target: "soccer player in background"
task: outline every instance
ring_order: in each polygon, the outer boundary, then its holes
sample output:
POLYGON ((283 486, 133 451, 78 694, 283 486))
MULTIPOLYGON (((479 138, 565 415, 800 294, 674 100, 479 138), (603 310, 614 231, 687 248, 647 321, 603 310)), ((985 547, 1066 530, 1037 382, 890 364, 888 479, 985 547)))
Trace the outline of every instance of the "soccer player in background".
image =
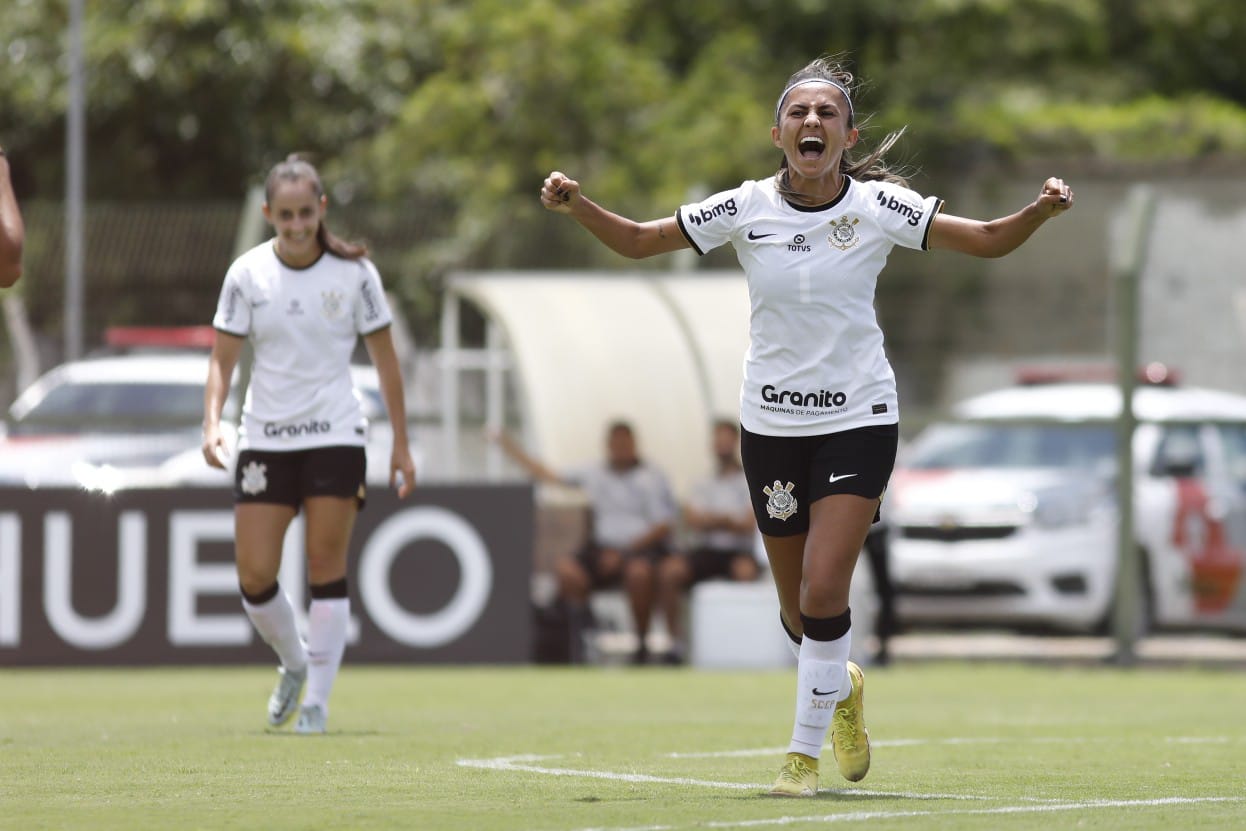
POLYGON ((583 195, 580 182, 553 171, 540 189, 541 203, 551 211, 567 214, 623 257, 642 258, 691 247, 700 254, 730 241, 746 274, 751 303, 750 334, 741 399, 742 459, 780 602, 782 622, 798 654, 795 720, 787 757, 770 794, 809 798, 817 792, 819 760, 828 729, 840 773, 851 782, 864 778, 870 766, 870 749, 863 716, 863 674, 848 658, 851 638, 849 591, 853 570, 893 468, 898 440, 898 397, 873 305, 876 283, 891 248, 946 249, 981 257, 1000 257, 1019 247, 1048 219, 1071 208, 1074 194, 1060 178, 1047 178, 1035 200, 1011 215, 984 222, 942 213, 942 199, 917 195, 883 160, 901 133, 890 134, 871 152, 858 159, 853 75, 833 59, 817 58, 790 77, 777 99, 770 141, 784 153, 779 172, 678 208, 674 216, 640 223, 603 209, 583 195))
POLYGON ((24 242, 24 225, 16 198, 12 189, 9 162, 4 150, 0 146, 0 288, 8 288, 14 285, 22 275, 22 254, 24 242))
POLYGON ((245 338, 251 341, 255 357, 242 415, 234 475, 236 561, 244 608, 256 629, 280 659, 279 680, 268 702, 269 725, 284 726, 299 709, 298 733, 325 733, 330 693, 344 653, 349 615, 347 552, 355 517, 365 501, 365 447, 367 423, 351 381, 350 357, 361 336, 377 371, 393 435, 389 481, 404 499, 415 485, 415 471, 408 444, 403 384, 390 329, 392 319, 379 276, 364 247, 339 240, 324 225, 327 200, 318 172, 307 162, 293 155, 271 169, 266 181, 263 211, 276 236, 241 255, 227 271, 213 323, 216 333, 205 392, 203 454, 209 466, 226 468, 228 449, 220 428, 221 413, 245 338), (297 629, 292 604, 277 583, 285 531, 300 509, 305 513, 307 570, 311 600, 306 644, 297 629))

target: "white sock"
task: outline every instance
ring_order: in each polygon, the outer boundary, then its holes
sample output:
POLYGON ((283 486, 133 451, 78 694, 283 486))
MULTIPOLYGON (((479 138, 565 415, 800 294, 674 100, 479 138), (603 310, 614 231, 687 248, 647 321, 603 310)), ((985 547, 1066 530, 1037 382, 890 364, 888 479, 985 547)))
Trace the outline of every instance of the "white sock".
POLYGON ((259 605, 252 604, 244 597, 242 601, 243 608, 263 640, 273 648, 283 667, 294 670, 300 670, 307 666, 308 658, 305 646, 298 632, 293 606, 285 592, 279 589, 277 593, 271 600, 259 605))
POLYGON ((309 610, 308 649, 308 680, 302 706, 319 705, 327 715, 329 696, 341 663, 346 643, 350 609, 349 598, 312 599, 309 610))
POLYGON ((802 636, 797 636, 793 637, 793 634, 788 627, 785 619, 780 614, 780 619, 781 629, 783 630, 786 642, 793 655, 799 660, 800 655, 800 651, 802 636))
POLYGON ((805 634, 798 657, 798 681, 793 732, 788 752, 802 753, 813 758, 819 758, 836 704, 851 694, 851 683, 846 667, 851 641, 851 629, 841 637, 833 641, 815 641, 805 634))

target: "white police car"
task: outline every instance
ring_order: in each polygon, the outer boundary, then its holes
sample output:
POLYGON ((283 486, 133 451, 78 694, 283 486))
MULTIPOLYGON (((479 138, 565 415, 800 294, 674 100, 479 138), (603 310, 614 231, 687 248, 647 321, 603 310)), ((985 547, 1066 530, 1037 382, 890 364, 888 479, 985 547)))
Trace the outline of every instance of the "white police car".
MULTIPOLYGON (((898 617, 907 623, 986 623, 1088 630, 1104 625, 1110 619, 1116 564, 1115 419, 1120 409, 1120 393, 1113 383, 1029 383, 969 399, 954 408, 954 420, 929 426, 903 452, 883 506, 889 531, 891 576, 896 585, 898 617)), ((1135 394, 1135 531, 1143 578, 1142 606, 1147 624, 1162 627, 1246 629, 1246 397, 1165 383, 1140 385, 1135 394)))

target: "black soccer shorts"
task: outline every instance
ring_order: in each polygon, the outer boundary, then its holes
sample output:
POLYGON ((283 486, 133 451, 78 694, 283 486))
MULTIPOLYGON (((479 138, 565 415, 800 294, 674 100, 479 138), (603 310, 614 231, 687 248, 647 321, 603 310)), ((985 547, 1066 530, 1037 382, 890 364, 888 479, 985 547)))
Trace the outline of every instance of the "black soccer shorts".
POLYGON ((330 446, 291 451, 244 450, 239 454, 234 474, 234 497, 236 503, 271 503, 288 505, 297 509, 308 496, 354 497, 362 509, 366 500, 366 453, 362 446, 330 446))
POLYGON ((809 527, 808 505, 812 502, 831 494, 853 494, 872 499, 882 496, 895 464, 899 435, 898 424, 865 427, 815 436, 781 437, 759 435, 741 429, 741 456, 759 528, 763 534, 776 537, 789 536, 807 532, 809 527))

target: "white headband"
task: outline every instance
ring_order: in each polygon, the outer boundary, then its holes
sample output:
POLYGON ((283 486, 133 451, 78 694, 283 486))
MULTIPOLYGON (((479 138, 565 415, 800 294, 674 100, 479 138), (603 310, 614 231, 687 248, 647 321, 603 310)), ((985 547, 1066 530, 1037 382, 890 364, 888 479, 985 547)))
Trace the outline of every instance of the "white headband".
POLYGON ((777 102, 775 113, 775 122, 779 121, 783 104, 788 94, 797 87, 813 83, 831 84, 842 92, 848 105, 849 117, 849 124, 854 123, 854 110, 851 96, 846 86, 842 83, 836 80, 828 78, 808 78, 793 83, 784 89, 777 102))

